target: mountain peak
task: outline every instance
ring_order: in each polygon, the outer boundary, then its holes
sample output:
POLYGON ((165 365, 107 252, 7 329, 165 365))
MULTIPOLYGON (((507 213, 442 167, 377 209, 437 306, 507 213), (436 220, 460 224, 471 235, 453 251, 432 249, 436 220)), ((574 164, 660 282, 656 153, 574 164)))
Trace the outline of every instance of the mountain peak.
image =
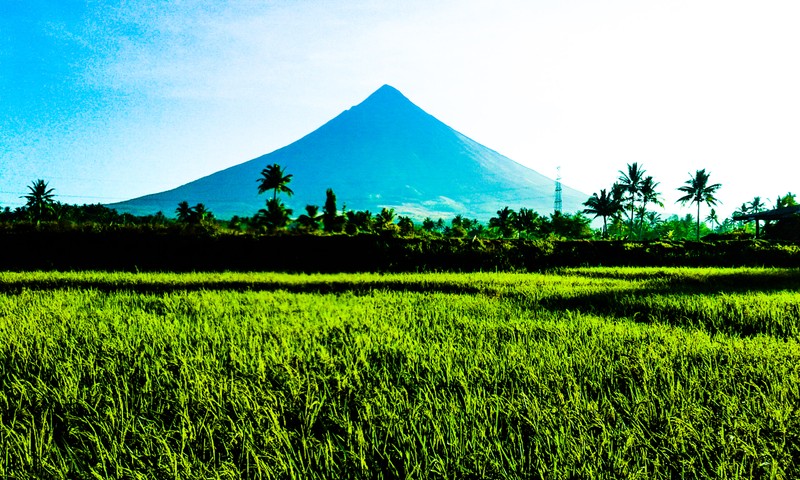
POLYGON ((384 85, 379 88, 369 96, 372 97, 399 97, 408 100, 401 92, 394 87, 385 83, 384 85))
POLYGON ((377 105, 383 107, 405 105, 412 105, 416 107, 413 103, 398 90, 387 84, 382 86, 374 92, 362 102, 358 106, 371 105, 377 105))
MULTIPOLYGON (((292 208, 321 204, 328 187, 335 191, 341 204, 352 210, 380 211, 384 208, 394 208, 397 214, 415 218, 447 218, 459 214, 486 221, 504 206, 516 209, 523 207, 545 212, 551 209, 553 181, 462 135, 423 110, 390 85, 383 85, 364 100, 295 142, 273 152, 170 190, 112 205, 121 211, 142 214, 172 211, 179 202, 204 203, 220 219, 253 214, 263 207, 265 198, 257 193, 255 182, 265 165, 280 164, 294 175, 291 187, 295 194, 287 203, 292 208)), ((565 211, 580 211, 587 196, 564 185, 562 194, 565 211)))

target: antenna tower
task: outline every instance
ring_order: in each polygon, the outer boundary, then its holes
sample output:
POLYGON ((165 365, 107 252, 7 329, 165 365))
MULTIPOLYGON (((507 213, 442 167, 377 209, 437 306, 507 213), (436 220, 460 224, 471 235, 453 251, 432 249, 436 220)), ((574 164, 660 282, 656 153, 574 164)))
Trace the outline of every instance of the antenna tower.
POLYGON ((562 187, 561 182, 560 165, 557 168, 557 175, 555 183, 555 192, 554 209, 555 213, 561 214, 562 208, 562 187))

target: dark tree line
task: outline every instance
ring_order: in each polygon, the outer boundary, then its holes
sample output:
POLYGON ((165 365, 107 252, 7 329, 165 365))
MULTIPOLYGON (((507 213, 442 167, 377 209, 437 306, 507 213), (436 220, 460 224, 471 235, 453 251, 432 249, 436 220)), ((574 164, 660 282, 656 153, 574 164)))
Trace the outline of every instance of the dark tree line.
MULTIPOLYGON (((185 201, 178 204, 171 219, 161 212, 146 216, 123 214, 102 205, 68 205, 57 201, 55 191, 45 180, 33 181, 24 197, 26 204, 13 210, 6 208, 0 211, 0 222, 6 225, 28 225, 34 228, 132 228, 159 229, 195 234, 244 234, 265 235, 288 234, 321 235, 348 235, 371 234, 406 237, 493 239, 578 239, 675 240, 709 238, 743 238, 759 234, 760 222, 737 222, 730 219, 720 220, 712 207, 704 220, 701 214, 701 206, 714 207, 718 202, 715 195, 722 185, 710 182, 710 174, 704 169, 696 171, 678 190, 683 194, 677 202, 697 206, 697 215, 663 217, 649 207, 663 205, 658 183, 636 162, 619 171, 618 180, 609 188, 602 189, 587 199, 582 212, 571 214, 556 213, 544 215, 527 208, 515 210, 505 206, 485 223, 459 214, 448 220, 427 218, 417 223, 409 216, 399 215, 390 207, 375 213, 365 210, 339 209, 333 189, 327 189, 323 206, 307 205, 296 218, 280 197, 294 195, 290 185, 294 176, 277 164, 267 165, 256 180, 258 194, 271 193, 263 207, 250 217, 236 216, 226 221, 220 220, 202 203, 191 206, 185 201), (588 216, 602 219, 602 229, 592 230, 588 216)), ((772 238, 798 238, 799 219, 767 223, 764 231, 772 238)), ((744 203, 733 216, 762 211, 767 208, 760 196, 744 203)), ((797 205, 795 194, 789 193, 777 197, 774 208, 797 205)))

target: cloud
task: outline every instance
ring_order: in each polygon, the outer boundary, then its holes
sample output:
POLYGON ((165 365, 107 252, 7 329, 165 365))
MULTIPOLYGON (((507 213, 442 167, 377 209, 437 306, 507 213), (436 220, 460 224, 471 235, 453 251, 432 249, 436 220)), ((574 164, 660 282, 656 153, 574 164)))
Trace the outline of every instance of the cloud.
POLYGON ((275 88, 306 78, 318 69, 327 67, 345 42, 344 37, 362 28, 362 22, 370 18, 369 1, 342 6, 343 2, 320 3, 314 2, 214 2, 182 1, 158 3, 156 8, 150 2, 132 2, 117 6, 104 4, 96 9, 77 38, 92 45, 99 55, 87 71, 87 80, 96 87, 121 90, 168 98, 189 99, 240 99, 259 100, 271 97, 275 88))
MULTIPOLYGON (((755 195, 769 196, 788 189, 798 176, 800 146, 793 140, 800 126, 800 66, 794 60, 800 40, 800 4, 786 0, 771 0, 757 4, 736 0, 676 0, 667 2, 563 0, 520 0, 313 1, 92 0, 68 15, 58 15, 37 24, 57 47, 51 60, 67 62, 70 68, 44 80, 66 82, 58 88, 38 87, 16 109, 26 142, 46 132, 48 148, 27 149, 31 163, 50 164, 52 158, 78 159, 115 152, 107 170, 151 172, 160 185, 187 181, 294 141, 387 82, 397 87, 415 103, 468 136, 551 177, 560 164, 564 183, 587 192, 607 188, 626 163, 642 162, 667 191, 673 191, 691 171, 705 167, 724 185, 719 195, 730 208, 755 195), (778 178, 760 166, 767 164, 786 173, 778 178), (67 143, 72 138, 82 139, 74 149, 67 143), (96 141, 96 150, 82 146, 96 141)), ((34 49, 30 55, 44 55, 45 49, 34 49)))

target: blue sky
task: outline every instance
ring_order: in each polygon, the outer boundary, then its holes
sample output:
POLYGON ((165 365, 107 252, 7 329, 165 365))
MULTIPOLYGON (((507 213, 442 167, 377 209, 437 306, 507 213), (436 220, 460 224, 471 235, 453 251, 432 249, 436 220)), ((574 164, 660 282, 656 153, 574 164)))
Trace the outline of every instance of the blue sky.
POLYGON ((0 0, 0 206, 19 206, 27 185, 39 177, 50 182, 62 202, 112 202, 168 189, 289 144, 361 100, 383 84, 393 85, 426 111, 474 139, 550 177, 560 165, 564 182, 589 194, 610 185, 627 163, 639 162, 660 182, 668 212, 691 213, 674 204, 678 188, 694 170, 705 167, 722 186, 719 211, 726 215, 756 195, 772 200, 780 194, 799 191, 800 167, 800 3, 793 1, 682 0, 666 1, 445 0, 441 1, 218 1, 0 0))

